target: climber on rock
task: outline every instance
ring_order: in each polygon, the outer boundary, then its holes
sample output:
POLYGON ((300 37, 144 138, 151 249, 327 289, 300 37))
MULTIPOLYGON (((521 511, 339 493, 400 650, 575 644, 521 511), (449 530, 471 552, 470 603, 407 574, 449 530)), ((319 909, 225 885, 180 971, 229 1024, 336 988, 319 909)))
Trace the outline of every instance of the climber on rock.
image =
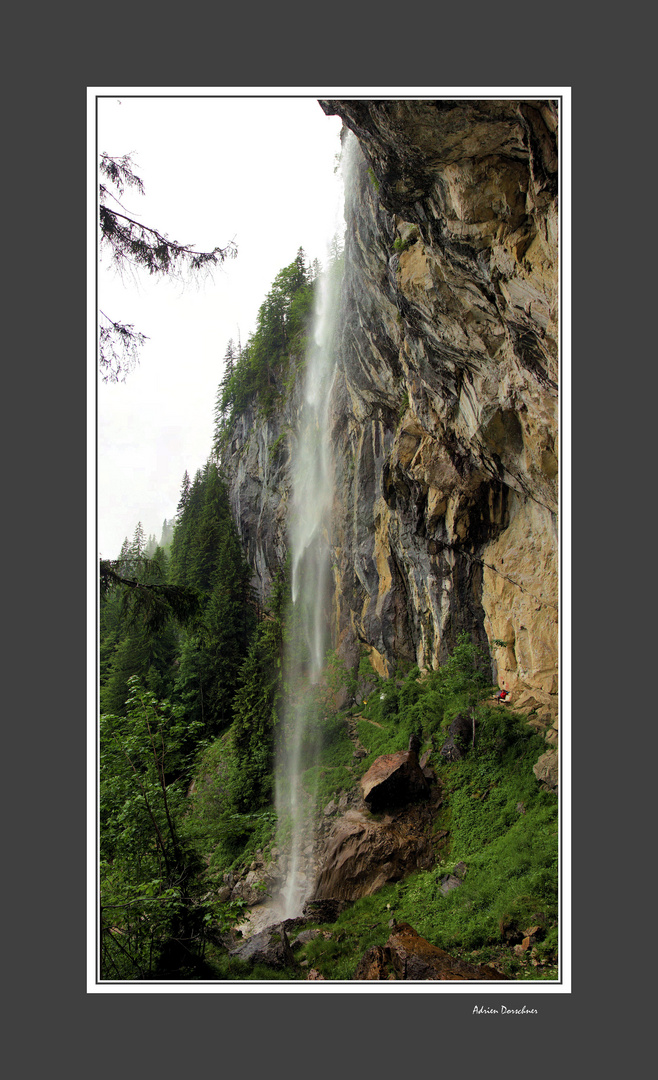
POLYGON ((502 688, 494 695, 494 699, 497 703, 504 702, 509 698, 509 692, 504 687, 504 682, 502 688))

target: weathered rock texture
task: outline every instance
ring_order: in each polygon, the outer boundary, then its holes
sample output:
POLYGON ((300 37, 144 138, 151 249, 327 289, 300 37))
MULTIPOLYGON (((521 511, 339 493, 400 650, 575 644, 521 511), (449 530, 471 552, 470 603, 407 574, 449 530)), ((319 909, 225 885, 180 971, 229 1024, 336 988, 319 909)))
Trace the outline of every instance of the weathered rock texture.
MULTIPOLYGON (((432 668, 444 660, 462 629, 491 650, 492 674, 516 694, 541 690, 555 714, 558 650, 558 310, 557 103, 548 101, 321 101, 324 112, 339 114, 361 144, 346 208, 347 223, 341 342, 332 405, 335 481, 332 550, 334 574, 333 643, 350 666, 365 646, 376 670, 386 676, 401 657, 432 668)), ((280 416, 263 424, 246 414, 234 432, 229 461, 234 512, 262 590, 266 591, 275 563, 283 557, 289 485, 287 463, 296 408, 294 397, 280 416)))
POLYGON ((451 956, 421 937, 408 923, 394 923, 391 934, 385 946, 374 946, 365 953, 358 965, 355 974, 355 979, 376 980, 389 979, 431 981, 507 980, 507 977, 488 965, 472 965, 451 956))
POLYGON ((364 800, 371 810, 376 811, 406 804, 427 797, 430 789, 429 784, 419 764, 417 740, 412 739, 409 750, 381 756, 376 759, 361 779, 360 784, 364 800))
POLYGON ((292 952, 284 923, 278 923, 251 937, 245 942, 229 949, 231 955, 243 961, 247 961, 253 964, 260 963, 276 968, 294 967, 296 962, 292 952))
POLYGON ((378 821, 366 813, 351 809, 339 820, 320 854, 321 869, 313 896, 315 900, 329 898, 352 901, 364 896, 371 895, 388 882, 400 880, 410 872, 432 866, 434 858, 431 829, 432 812, 424 803, 378 821))
POLYGON ((254 573, 254 583, 261 601, 267 598, 275 571, 285 560, 288 547, 287 522, 290 491, 290 438, 296 419, 296 395, 286 402, 286 408, 266 419, 260 416, 253 404, 236 418, 224 458, 230 480, 229 495, 233 516, 239 530, 249 563, 254 573))

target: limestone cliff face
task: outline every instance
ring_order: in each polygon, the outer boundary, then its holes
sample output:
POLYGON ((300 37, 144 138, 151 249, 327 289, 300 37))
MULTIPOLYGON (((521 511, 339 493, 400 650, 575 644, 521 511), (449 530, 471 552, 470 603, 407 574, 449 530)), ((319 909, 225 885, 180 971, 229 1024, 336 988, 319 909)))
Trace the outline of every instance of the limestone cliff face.
POLYGON ((229 477, 229 497, 233 514, 246 550, 247 558, 254 573, 253 583, 261 601, 267 598, 276 569, 285 562, 288 545, 287 527, 290 492, 290 457, 298 409, 298 387, 285 404, 285 408, 266 419, 259 415, 255 406, 247 407, 234 423, 229 442, 223 456, 223 462, 229 477))
MULTIPOLYGON (((340 353, 332 403, 335 480, 332 549, 335 591, 333 641, 348 662, 355 662, 364 644, 376 669, 387 675, 401 657, 431 668, 443 660, 463 628, 489 647, 495 676, 515 692, 532 688, 545 704, 556 701, 558 648, 558 298, 557 107, 554 102, 323 101, 324 112, 338 114, 359 140, 360 150, 346 208, 347 225, 340 353)), ((292 398, 285 414, 262 425, 246 414, 234 432, 231 463, 233 508, 258 578, 265 588, 275 561, 283 556, 289 483, 287 465, 297 406, 292 398)))

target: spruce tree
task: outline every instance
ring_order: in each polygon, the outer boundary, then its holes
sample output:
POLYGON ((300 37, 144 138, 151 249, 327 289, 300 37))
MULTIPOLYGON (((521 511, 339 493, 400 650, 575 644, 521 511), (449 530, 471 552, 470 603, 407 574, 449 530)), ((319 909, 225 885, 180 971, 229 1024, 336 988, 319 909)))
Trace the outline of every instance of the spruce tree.
MULTIPOLYGON (((224 247, 215 247, 212 251, 198 252, 190 244, 180 244, 158 230, 137 221, 134 215, 126 212, 122 200, 128 191, 144 195, 144 184, 135 171, 131 155, 113 157, 104 152, 100 154, 99 217, 101 252, 109 252, 112 265, 121 274, 128 268, 146 269, 150 275, 171 275, 176 276, 208 270, 237 255, 237 247, 233 241, 224 247)), ((139 352, 147 338, 131 324, 124 324, 100 310, 102 322, 99 328, 99 352, 100 370, 104 381, 123 381, 139 360, 139 352)))
POLYGON ((233 708, 234 719, 231 729, 231 737, 234 753, 230 767, 230 787, 234 809, 244 812, 267 805, 271 801, 275 729, 280 720, 284 622, 289 586, 287 573, 282 570, 277 574, 269 601, 271 609, 259 624, 240 672, 233 708))

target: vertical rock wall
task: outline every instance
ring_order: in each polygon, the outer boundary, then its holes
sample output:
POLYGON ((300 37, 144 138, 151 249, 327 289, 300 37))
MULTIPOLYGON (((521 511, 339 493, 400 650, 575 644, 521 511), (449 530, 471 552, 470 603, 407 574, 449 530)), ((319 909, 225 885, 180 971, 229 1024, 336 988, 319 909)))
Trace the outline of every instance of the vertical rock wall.
MULTIPOLYGON (((334 642, 350 665, 365 646, 376 669, 387 675, 401 658, 432 668, 444 659, 462 628, 489 647, 495 676, 517 691, 530 687, 547 699, 557 692, 558 632, 558 236, 557 105, 552 102, 323 101, 324 112, 339 114, 358 139, 362 152, 348 202, 342 332, 332 411, 336 474, 332 544, 335 602, 332 618, 334 642)), ((288 483, 287 461, 296 405, 291 399, 283 413, 264 425, 247 415, 236 429, 229 464, 234 512, 263 591, 275 561, 284 555, 288 483)))
POLYGON ((444 659, 462 628, 490 646, 495 675, 512 688, 531 687, 552 695, 557 691, 558 311, 557 105, 550 102, 369 102, 321 102, 326 113, 338 113, 358 139, 364 153, 347 210, 345 317, 334 416, 337 474, 335 517, 336 637, 347 656, 362 641, 379 671, 389 672, 398 658, 413 658, 422 666, 435 666, 444 659))

